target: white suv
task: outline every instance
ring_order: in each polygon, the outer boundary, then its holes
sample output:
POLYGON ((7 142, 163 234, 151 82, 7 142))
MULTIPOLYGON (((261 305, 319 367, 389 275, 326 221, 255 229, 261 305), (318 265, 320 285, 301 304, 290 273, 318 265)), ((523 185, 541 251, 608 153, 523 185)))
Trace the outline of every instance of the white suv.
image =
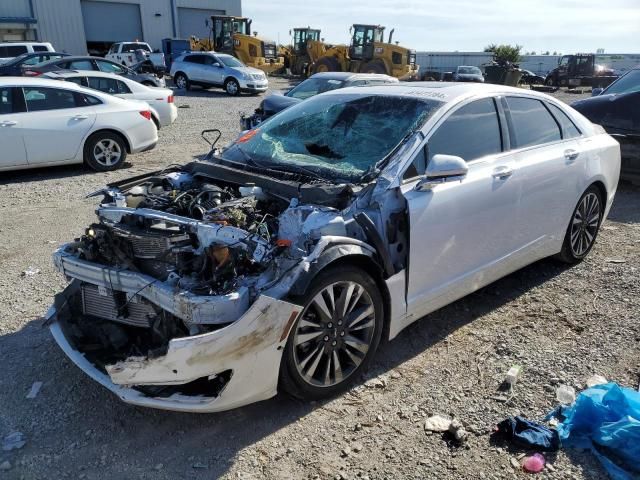
POLYGON ((51 43, 45 42, 8 42, 6 43, 0 43, 0 64, 7 62, 20 55, 25 53, 44 52, 53 52, 55 51, 51 43))

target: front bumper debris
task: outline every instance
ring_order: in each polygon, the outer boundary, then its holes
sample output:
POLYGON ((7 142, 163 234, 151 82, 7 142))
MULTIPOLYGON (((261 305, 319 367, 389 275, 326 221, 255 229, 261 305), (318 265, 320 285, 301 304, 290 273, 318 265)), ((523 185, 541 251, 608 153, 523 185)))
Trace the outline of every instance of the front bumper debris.
POLYGON ((60 347, 75 364, 92 378, 114 393, 125 403, 161 409, 191 412, 213 412, 226 410, 269 398, 276 395, 280 362, 289 331, 300 310, 299 306, 267 296, 261 295, 237 321, 218 330, 198 335, 171 339, 165 354, 156 358, 133 357, 102 368, 90 360, 88 355, 75 343, 70 333, 72 314, 68 296, 77 292, 79 280, 75 280, 56 299, 56 303, 49 309, 46 318, 53 336, 60 347), (184 393, 178 388, 169 395, 154 395, 154 386, 187 386, 201 380, 215 380, 217 376, 221 379, 210 392, 184 393))

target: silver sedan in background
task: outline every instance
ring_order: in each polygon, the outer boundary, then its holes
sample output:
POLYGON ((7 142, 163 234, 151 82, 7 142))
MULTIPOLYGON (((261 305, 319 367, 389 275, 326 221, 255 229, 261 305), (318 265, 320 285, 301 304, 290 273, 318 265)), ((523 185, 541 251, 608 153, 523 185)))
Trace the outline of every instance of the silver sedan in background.
POLYGON ((279 389, 308 400, 325 398, 350 388, 371 361, 382 338, 393 339, 405 327, 429 313, 539 259, 554 256, 565 263, 578 263, 588 255, 613 201, 620 172, 620 144, 573 109, 544 94, 496 85, 417 83, 340 89, 314 96, 275 115, 208 160, 170 168, 109 185, 97 213, 98 218, 80 238, 54 253, 55 265, 71 282, 48 313, 52 334, 73 362, 127 403, 158 408, 202 412, 221 411, 274 396, 279 389))

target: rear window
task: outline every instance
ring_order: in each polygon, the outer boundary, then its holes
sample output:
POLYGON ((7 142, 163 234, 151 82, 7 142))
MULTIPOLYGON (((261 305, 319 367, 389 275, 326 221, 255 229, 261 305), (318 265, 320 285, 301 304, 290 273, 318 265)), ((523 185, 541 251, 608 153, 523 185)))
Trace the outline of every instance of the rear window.
POLYGON ((148 45, 141 43, 127 43, 129 44, 124 44, 122 48, 122 52, 125 53, 133 52, 137 50, 143 50, 148 52, 152 52, 151 51, 148 45))
POLYGON ((77 61, 72 61, 67 63, 67 67, 68 69, 77 70, 94 70, 94 68, 93 63, 89 60, 75 60, 77 61))
POLYGON ((16 57, 23 54, 28 52, 27 46, 22 45, 9 45, 7 46, 0 46, 0 58, 12 57, 16 57))
POLYGON ((545 107, 541 101, 535 99, 516 97, 507 97, 507 102, 511 117, 514 132, 511 139, 512 147, 519 148, 536 145, 540 145, 561 140, 562 137, 559 125, 551 114, 545 107))

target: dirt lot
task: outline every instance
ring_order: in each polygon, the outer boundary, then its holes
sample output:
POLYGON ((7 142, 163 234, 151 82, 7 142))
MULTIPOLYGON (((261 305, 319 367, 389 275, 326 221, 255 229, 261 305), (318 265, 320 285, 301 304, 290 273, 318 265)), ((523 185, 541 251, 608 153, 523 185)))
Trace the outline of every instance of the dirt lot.
MULTIPOLYGON (((261 98, 248 96, 232 100, 216 90, 176 97, 180 115, 175 125, 162 130, 156 150, 131 157, 129 167, 110 174, 97 174, 75 167, 0 174, 0 362, 0 439, 17 430, 23 433, 27 444, 21 449, 0 452, 0 479, 107 478, 111 479, 314 478, 372 479, 421 478, 525 478, 511 465, 518 452, 492 442, 489 433, 496 422, 515 413, 539 420, 556 405, 555 388, 561 383, 583 388, 589 375, 600 374, 623 385, 637 387, 640 368, 640 282, 640 189, 621 184, 613 210, 589 259, 570 269, 548 260, 537 263, 415 323, 392 342, 383 346, 367 378, 350 393, 323 404, 303 404, 284 396, 230 412, 207 415, 178 414, 126 406, 71 364, 57 347, 40 318, 65 282, 51 266, 50 254, 57 245, 78 236, 92 219, 96 201, 82 196, 110 181, 177 162, 184 163, 207 150, 198 133, 204 128, 221 128, 226 143, 237 134, 239 111, 251 112, 261 98), (427 435, 423 427, 425 417, 434 413, 455 414, 474 433, 461 449, 448 444, 439 434, 427 435), (509 399, 496 390, 512 364, 523 365, 524 375, 509 399), (25 399, 34 381, 44 383, 35 399, 25 399), (40 271, 32 276, 22 274, 31 267, 40 271)), ((562 479, 599 479, 607 477, 589 453, 568 450, 546 457, 554 465, 539 477, 562 479)), ((287 83, 274 81, 275 89, 287 83)))

